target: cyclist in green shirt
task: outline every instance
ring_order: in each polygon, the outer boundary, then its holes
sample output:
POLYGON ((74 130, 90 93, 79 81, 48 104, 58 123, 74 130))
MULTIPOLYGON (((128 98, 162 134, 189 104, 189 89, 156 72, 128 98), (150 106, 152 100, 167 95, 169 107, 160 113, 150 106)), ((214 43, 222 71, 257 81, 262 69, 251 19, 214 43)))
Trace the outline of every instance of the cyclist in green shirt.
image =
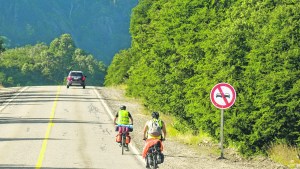
POLYGON ((120 108, 120 109, 116 114, 114 120, 114 124, 116 125, 120 124, 118 125, 122 124, 125 125, 132 124, 133 126, 133 119, 130 113, 130 111, 129 113, 126 109, 126 106, 122 105, 120 108), (131 124, 130 122, 131 120, 131 124))
POLYGON ((128 133, 132 131, 133 119, 130 113, 126 110, 126 106, 122 105, 120 108, 120 109, 115 116, 114 120, 114 124, 116 125, 115 131, 118 131, 118 135, 116 137, 116 142, 121 143, 121 137, 123 132, 126 132, 126 143, 125 148, 126 146, 126 151, 129 151, 128 143, 130 143, 131 138, 128 133), (131 125, 131 128, 126 126, 127 125, 131 125), (131 120, 131 124, 130 122, 131 120))

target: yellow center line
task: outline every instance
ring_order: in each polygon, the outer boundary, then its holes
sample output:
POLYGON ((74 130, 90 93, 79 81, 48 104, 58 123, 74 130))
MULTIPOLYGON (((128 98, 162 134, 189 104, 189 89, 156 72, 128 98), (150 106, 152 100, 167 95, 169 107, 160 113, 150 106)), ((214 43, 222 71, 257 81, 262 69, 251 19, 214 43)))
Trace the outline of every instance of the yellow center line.
POLYGON ((36 169, 40 169, 41 168, 44 157, 45 152, 47 147, 47 142, 49 138, 51 130, 53 126, 53 121, 55 114, 55 112, 57 104, 58 97, 60 93, 61 87, 59 86, 57 90, 56 97, 54 101, 54 102, 51 113, 50 118, 47 129, 44 140, 43 141, 42 147, 39 155, 38 160, 36 164, 36 169))

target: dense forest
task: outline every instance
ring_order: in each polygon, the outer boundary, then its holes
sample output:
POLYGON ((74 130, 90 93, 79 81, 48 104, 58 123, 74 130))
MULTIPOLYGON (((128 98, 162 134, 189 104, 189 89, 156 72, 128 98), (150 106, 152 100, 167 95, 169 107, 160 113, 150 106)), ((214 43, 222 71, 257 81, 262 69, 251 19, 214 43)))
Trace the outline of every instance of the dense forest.
POLYGON ((70 70, 82 70, 87 76, 86 85, 94 85, 98 86, 103 84, 106 71, 106 67, 102 61, 99 61, 92 55, 79 48, 77 48, 70 34, 64 34, 59 37, 54 39, 49 46, 43 43, 39 43, 35 45, 28 45, 21 47, 10 49, 6 49, 4 46, 4 38, 0 37, 0 85, 7 87, 14 86, 48 85, 66 85, 66 78, 70 70))
POLYGON ((216 83, 225 82, 230 84, 236 89, 237 97, 234 105, 230 108, 225 110, 225 120, 224 133, 226 145, 238 148, 240 152, 246 155, 265 152, 270 144, 283 143, 300 147, 300 4, 298 0, 158 0, 140 0, 138 5, 133 9, 130 26, 132 38, 131 48, 121 51, 115 55, 105 78, 105 85, 112 85, 127 84, 126 93, 131 96, 142 98, 145 104, 150 110, 154 110, 177 117, 179 121, 171 125, 183 132, 188 128, 194 130, 195 134, 205 132, 218 139, 220 130, 220 110, 213 106, 210 100, 210 92, 216 83))
POLYGON ((130 17, 132 8, 137 4, 138 0, 49 0, 0 0, 0 35, 6 37, 6 46, 10 48, 21 47, 29 44, 34 45, 41 42, 48 44, 55 38, 66 33, 71 35, 76 46, 92 54, 98 59, 103 61, 106 65, 110 64, 114 54, 120 50, 129 48, 131 39, 129 31, 130 17))

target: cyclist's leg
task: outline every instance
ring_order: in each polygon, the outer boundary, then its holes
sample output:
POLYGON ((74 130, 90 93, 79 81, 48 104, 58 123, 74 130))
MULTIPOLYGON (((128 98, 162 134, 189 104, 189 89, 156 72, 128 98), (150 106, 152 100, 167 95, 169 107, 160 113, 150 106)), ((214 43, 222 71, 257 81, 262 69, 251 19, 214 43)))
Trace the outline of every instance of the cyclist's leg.
POLYGON ((123 131, 123 126, 119 126, 118 131, 120 133, 124 132, 123 131))
POLYGON ((122 145, 122 136, 123 126, 119 126, 118 131, 118 132, 120 139, 120 148, 122 145))
POLYGON ((129 133, 128 131, 126 134, 126 151, 129 151, 129 144, 131 140, 131 136, 130 138, 129 133))
POLYGON ((129 135, 129 127, 125 127, 124 129, 129 135))

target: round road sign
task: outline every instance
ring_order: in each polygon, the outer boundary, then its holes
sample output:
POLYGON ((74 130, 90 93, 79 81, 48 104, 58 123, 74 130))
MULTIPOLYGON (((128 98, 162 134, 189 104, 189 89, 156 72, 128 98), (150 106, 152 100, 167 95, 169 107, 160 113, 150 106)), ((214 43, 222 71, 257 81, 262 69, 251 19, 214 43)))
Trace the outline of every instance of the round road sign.
POLYGON ((211 102, 213 103, 215 107, 222 109, 226 109, 230 107, 234 104, 236 98, 236 94, 235 90, 230 84, 226 83, 220 83, 216 85, 212 88, 210 95, 211 102))

